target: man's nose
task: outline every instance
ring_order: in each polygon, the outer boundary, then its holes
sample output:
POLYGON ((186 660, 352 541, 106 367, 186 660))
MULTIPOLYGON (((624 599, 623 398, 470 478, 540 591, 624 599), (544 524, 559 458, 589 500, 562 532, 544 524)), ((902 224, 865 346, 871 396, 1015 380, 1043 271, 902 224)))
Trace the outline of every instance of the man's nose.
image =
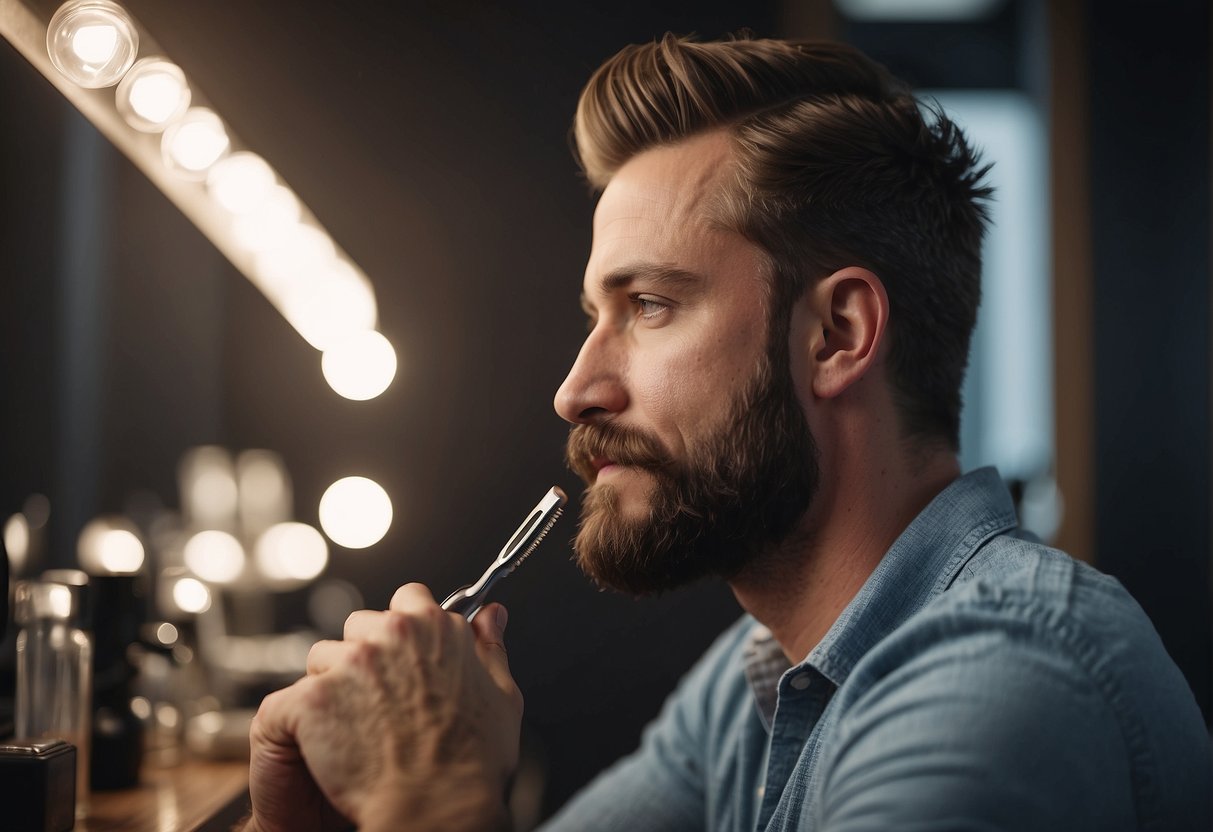
POLYGON ((624 383, 625 359, 611 348, 609 334, 599 327, 587 338, 570 372, 555 394, 554 407, 559 416, 571 423, 591 423, 621 412, 627 407, 628 399, 624 383))

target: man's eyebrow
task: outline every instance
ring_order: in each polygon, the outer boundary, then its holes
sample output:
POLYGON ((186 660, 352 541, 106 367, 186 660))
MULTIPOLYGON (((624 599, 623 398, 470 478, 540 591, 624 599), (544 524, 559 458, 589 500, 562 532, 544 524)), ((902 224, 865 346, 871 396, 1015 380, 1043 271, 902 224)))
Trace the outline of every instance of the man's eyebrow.
POLYGON ((605 294, 625 287, 636 281, 642 281, 659 285, 675 286, 683 289, 695 287, 703 283, 703 277, 692 272, 668 265, 643 263, 618 268, 605 275, 599 282, 599 288, 605 294))

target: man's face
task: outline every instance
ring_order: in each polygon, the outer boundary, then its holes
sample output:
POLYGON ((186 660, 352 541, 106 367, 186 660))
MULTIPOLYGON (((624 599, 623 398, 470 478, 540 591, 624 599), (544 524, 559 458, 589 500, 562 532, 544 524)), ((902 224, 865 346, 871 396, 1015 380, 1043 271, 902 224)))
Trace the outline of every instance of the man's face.
POLYGON ((816 452, 787 368, 788 343, 768 344, 767 268, 760 250, 736 233, 712 222, 712 205, 729 173, 729 149, 723 134, 713 134, 643 153, 622 167, 604 192, 595 214, 593 244, 582 291, 591 329, 575 365, 556 396, 556 411, 575 425, 569 437, 569 462, 588 484, 576 546, 579 565, 600 583, 637 594, 665 590, 710 573, 729 577, 790 532, 806 509, 816 482, 816 452))

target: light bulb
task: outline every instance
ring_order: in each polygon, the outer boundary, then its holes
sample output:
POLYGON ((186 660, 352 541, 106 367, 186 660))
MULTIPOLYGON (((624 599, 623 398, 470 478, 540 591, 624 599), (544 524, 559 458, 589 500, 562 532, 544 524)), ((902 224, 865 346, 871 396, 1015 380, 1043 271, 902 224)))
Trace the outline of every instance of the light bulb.
POLYGON ((311 225, 298 223, 283 233, 272 246, 267 243, 255 256, 255 282, 274 303, 281 306, 287 297, 321 281, 335 262, 336 254, 335 246, 328 234, 321 229, 311 225))
POLYGON ((172 123, 164 133, 161 146, 165 164, 181 176, 191 179, 204 179, 208 168, 228 153, 230 141, 222 122, 214 112, 206 108, 196 107, 188 109, 182 117, 172 123))
POLYGON ((158 132, 164 130, 168 124, 187 110, 191 99, 191 92, 181 68, 160 56, 140 59, 123 78, 116 91, 117 108, 131 127, 144 132, 158 132))
POLYGON ((386 533, 392 522, 393 512, 391 501, 385 490, 374 481, 364 477, 352 476, 335 481, 325 492, 319 504, 319 520, 325 534, 337 544, 347 548, 356 549, 365 548, 379 541, 386 533))
POLYGON ((237 245, 248 251, 259 252, 281 247, 299 226, 301 208, 298 198, 284 185, 274 185, 256 207, 247 212, 234 215, 232 222, 232 233, 237 245))
POLYGON ((314 347, 323 351, 332 349, 354 336, 374 328, 377 320, 377 308, 374 292, 370 282, 347 262, 334 260, 316 280, 292 286, 283 297, 282 312, 290 324, 314 347))
POLYGON ((118 4, 107 0, 75 0, 62 5, 51 18, 47 33, 47 47, 50 60, 59 72, 78 85, 90 89, 110 86, 118 82, 132 65, 138 50, 139 36, 131 18, 118 4))
POLYGON ((210 196, 231 214, 245 214, 257 208, 268 198, 275 185, 275 174, 267 162, 256 154, 248 151, 241 151, 226 157, 215 164, 210 170, 207 177, 207 185, 210 196))
POLYGON ((339 395, 352 400, 367 400, 378 396, 391 384, 397 369, 396 355, 389 341, 379 333, 372 329, 347 338, 322 354, 322 372, 327 382, 339 395))

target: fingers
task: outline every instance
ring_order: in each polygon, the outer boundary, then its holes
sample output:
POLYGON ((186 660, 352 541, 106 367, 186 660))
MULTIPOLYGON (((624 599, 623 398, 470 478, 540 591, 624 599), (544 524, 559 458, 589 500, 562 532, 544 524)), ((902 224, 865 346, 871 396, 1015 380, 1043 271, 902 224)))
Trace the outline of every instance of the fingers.
POLYGON ((288 687, 273 692, 264 697, 251 725, 250 732, 250 741, 254 748, 260 747, 264 753, 272 754, 277 758, 298 759, 298 751, 295 741, 295 735, 299 713, 297 703, 304 690, 305 678, 288 687))
POLYGON ((381 632, 385 615, 384 611, 359 610, 349 614, 344 627, 343 636, 346 641, 370 640, 379 636, 381 632))
POLYGON ((483 607, 470 623, 475 637, 478 656, 498 686, 507 691, 516 691, 516 686, 509 669, 508 656, 504 642, 504 633, 508 618, 508 612, 504 606, 498 603, 491 603, 483 607))
POLYGON ((410 613, 420 612, 437 604, 431 592, 425 585, 415 582, 406 584, 397 589, 389 604, 388 610, 410 613))
MULTIPOLYGON (((394 594, 387 611, 359 610, 347 617, 344 632, 345 642, 329 641, 317 642, 309 653, 307 667, 309 675, 325 672, 350 656, 349 645, 358 642, 427 645, 421 652, 442 654, 452 642, 451 637, 461 640, 469 633, 461 616, 442 613, 428 588, 419 583, 411 583, 400 587, 394 594)), ((498 686, 508 690, 515 684, 510 676, 503 634, 509 616, 501 604, 492 603, 485 606, 473 619, 470 628, 477 655, 489 670, 498 686)))
POLYGON ((381 641, 390 640, 390 633, 393 629, 391 613, 403 613, 407 615, 432 614, 436 606, 434 599, 428 588, 419 583, 410 583, 399 588, 392 597, 387 611, 358 610, 352 613, 346 620, 343 636, 346 641, 381 641))
POLYGON ((309 676, 324 672, 331 669, 346 657, 350 648, 350 643, 332 640, 323 640, 314 643, 309 651, 306 664, 306 671, 309 676))

